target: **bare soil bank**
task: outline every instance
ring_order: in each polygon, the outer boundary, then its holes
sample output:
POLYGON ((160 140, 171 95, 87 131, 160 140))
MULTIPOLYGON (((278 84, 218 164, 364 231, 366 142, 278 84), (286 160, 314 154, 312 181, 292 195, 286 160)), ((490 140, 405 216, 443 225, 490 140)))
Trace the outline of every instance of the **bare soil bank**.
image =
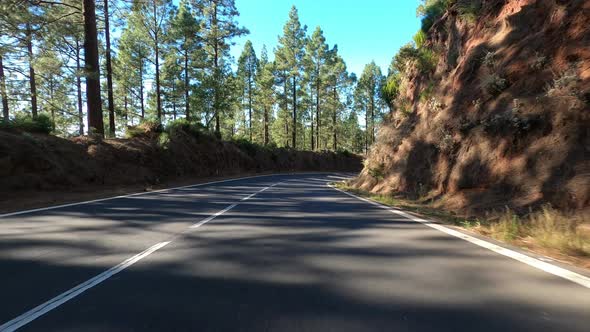
POLYGON ((437 55, 437 63, 433 71, 420 70, 417 63, 411 64, 403 80, 394 113, 389 116, 380 130, 378 140, 367 159, 365 169, 352 186, 372 193, 402 195, 413 198, 426 198, 447 210, 481 216, 486 211, 508 207, 523 212, 548 204, 563 210, 580 210, 590 206, 590 32, 590 1, 516 0, 497 1, 475 0, 481 7, 478 18, 472 21, 461 15, 460 7, 468 2, 460 0, 435 23, 429 32, 425 46, 437 55))
POLYGON ((52 136, 15 132, 0 131, 0 209, 7 210, 79 200, 77 196, 86 199, 138 191, 170 185, 195 183, 200 179, 207 179, 275 172, 340 171, 352 172, 361 170, 362 158, 354 154, 325 152, 319 153, 253 146, 243 146, 218 140, 207 135, 196 135, 177 130, 163 142, 160 135, 146 135, 139 138, 106 140, 83 137, 65 139, 52 136))

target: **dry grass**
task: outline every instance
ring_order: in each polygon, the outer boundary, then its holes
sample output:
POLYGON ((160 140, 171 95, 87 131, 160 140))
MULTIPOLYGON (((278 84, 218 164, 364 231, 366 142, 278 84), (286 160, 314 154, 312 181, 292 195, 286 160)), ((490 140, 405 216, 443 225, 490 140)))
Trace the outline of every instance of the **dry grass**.
POLYGON ((587 221, 585 215, 566 215, 558 211, 545 206, 542 210, 529 216, 528 236, 532 237, 537 242, 542 246, 557 249, 562 252, 568 254, 584 256, 590 256, 590 235, 581 231, 581 225, 587 221))
POLYGON ((548 206, 544 206, 540 210, 521 216, 508 208, 502 213, 479 219, 466 219, 443 210, 432 207, 429 203, 384 195, 377 195, 352 188, 343 183, 339 183, 335 185, 341 189, 372 199, 385 205, 398 207, 405 210, 434 218, 442 222, 462 227, 493 238, 502 242, 518 245, 525 243, 534 244, 531 246, 573 257, 590 257, 590 232, 582 230, 585 226, 590 225, 590 217, 585 213, 570 214, 559 211, 548 206))

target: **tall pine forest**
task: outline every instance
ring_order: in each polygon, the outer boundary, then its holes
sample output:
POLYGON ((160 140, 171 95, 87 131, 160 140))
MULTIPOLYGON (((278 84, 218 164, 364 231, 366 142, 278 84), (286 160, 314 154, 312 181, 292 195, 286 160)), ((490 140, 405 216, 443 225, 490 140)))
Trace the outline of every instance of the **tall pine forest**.
POLYGON ((321 27, 309 28, 302 21, 295 6, 285 16, 284 29, 277 32, 277 47, 256 49, 250 41, 245 42, 240 56, 236 59, 229 54, 237 39, 249 35, 248 28, 239 24, 239 11, 233 0, 182 0, 176 5, 170 0, 3 0, 0 4, 0 94, 3 126, 29 126, 66 138, 84 135, 112 138, 133 137, 138 126, 168 126, 178 123, 189 123, 226 141, 244 141, 261 146, 282 147, 313 151, 346 151, 365 154, 376 139, 376 128, 383 118, 387 105, 380 96, 386 78, 375 63, 368 63, 362 73, 350 73, 337 45, 331 44, 321 27))

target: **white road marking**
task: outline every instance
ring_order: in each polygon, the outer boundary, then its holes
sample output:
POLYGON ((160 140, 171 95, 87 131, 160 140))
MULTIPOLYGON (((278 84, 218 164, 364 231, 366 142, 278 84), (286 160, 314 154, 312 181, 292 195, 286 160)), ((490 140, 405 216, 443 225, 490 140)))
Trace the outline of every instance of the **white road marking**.
MULTIPOLYGON (((192 229, 198 228, 203 225, 221 215, 236 207, 240 203, 235 203, 207 218, 195 224, 190 227, 192 229)), ((276 183, 270 186, 264 188, 260 190, 241 199, 241 201, 245 201, 250 199, 256 195, 261 193, 271 188, 288 181, 285 181, 280 183, 276 183)))
POLYGON ((220 211, 201 221, 189 227, 192 229, 198 228, 203 225, 209 222, 219 216, 223 214, 237 206, 239 204, 235 203, 237 204, 233 204, 220 211))
POLYGON ((399 209, 390 207, 379 203, 353 194, 328 185, 330 187, 347 195, 379 207, 408 219, 438 230, 447 234, 464 240, 502 255, 521 262, 530 266, 551 274, 568 280, 587 288, 590 288, 590 278, 585 276, 563 268, 506 248, 497 245, 455 230, 409 214, 399 209))
POLYGON ((104 272, 44 303, 32 309, 27 312, 0 326, 0 331, 5 332, 14 331, 72 299, 78 296, 87 290, 99 284, 129 267, 158 250, 169 244, 171 242, 161 242, 132 257, 104 272))
MULTIPOLYGON (((83 293, 87 290, 96 286, 115 275, 171 243, 180 236, 188 233, 188 230, 175 236, 169 241, 159 243, 132 257, 102 273, 86 281, 42 304, 32 309, 0 326, 0 332, 11 332, 16 330, 58 307, 83 293)), ((189 227, 189 230, 197 228, 207 223, 237 206, 241 203, 235 203, 195 224, 189 227)), ((241 200, 244 201, 280 184, 281 182, 266 187, 252 194, 241 200)), ((73 205, 82 204, 81 202, 73 205)), ((221 182, 232 181, 227 180, 221 182)))
POLYGON ((136 193, 105 198, 73 203, 54 206, 42 208, 27 210, 4 214, 0 214, 0 218, 4 218, 19 215, 32 213, 68 207, 89 204, 106 201, 118 199, 138 196, 177 190, 203 186, 208 185, 241 180, 257 178, 262 177, 274 176, 276 174, 269 174, 267 175, 263 175, 244 177, 210 182, 191 185, 176 187, 162 189, 153 191, 136 193))

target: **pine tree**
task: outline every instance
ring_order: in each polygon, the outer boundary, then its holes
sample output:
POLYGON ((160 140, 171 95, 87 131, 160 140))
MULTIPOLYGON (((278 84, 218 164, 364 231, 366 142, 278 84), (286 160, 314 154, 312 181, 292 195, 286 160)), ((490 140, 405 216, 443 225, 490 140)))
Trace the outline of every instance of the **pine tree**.
POLYGON ((181 59, 178 67, 182 69, 183 81, 181 90, 184 96, 185 118, 190 121, 192 120, 190 99, 191 83, 196 77, 195 69, 203 66, 205 60, 201 41, 200 40, 200 22, 192 15, 191 10, 187 1, 184 0, 180 3, 178 12, 171 22, 171 28, 169 32, 169 37, 176 52, 169 52, 169 57, 179 55, 181 59))
POLYGON ((268 60, 268 56, 266 46, 264 46, 261 53, 261 57, 256 79, 256 87, 255 98, 257 106, 262 109, 263 144, 267 146, 270 142, 270 131, 272 111, 275 100, 274 86, 275 82, 274 74, 274 64, 268 60))
MULTIPOLYGON (((70 115, 74 118, 78 126, 78 134, 83 136, 84 132, 83 94, 82 77, 84 76, 82 58, 84 39, 83 19, 81 11, 77 7, 80 1, 72 0, 67 0, 62 2, 64 5, 50 7, 47 11, 47 20, 55 23, 47 26, 44 32, 46 35, 47 44, 52 46, 57 53, 61 56, 63 63, 63 80, 65 85, 74 87, 72 94, 76 96, 74 103, 76 109, 72 111, 70 115)), ((71 119, 66 122, 74 121, 71 119)))
POLYGON ((326 80, 327 71, 326 64, 328 60, 329 50, 326 40, 320 27, 318 26, 312 35, 309 41, 306 45, 306 55, 304 61, 305 67, 306 79, 311 86, 310 89, 311 98, 316 100, 314 101, 315 111, 315 126, 313 122, 313 113, 311 116, 312 120, 311 129, 311 150, 319 149, 321 121, 321 113, 322 93, 324 89, 324 85, 326 80), (314 126, 315 128, 315 138, 314 135, 314 126))
MULTIPOLYGON (((298 92, 303 64, 303 60, 305 53, 304 49, 306 42, 306 26, 302 26, 299 20, 297 8, 293 6, 289 14, 289 19, 283 29, 283 36, 279 37, 279 45, 275 52, 275 56, 278 70, 284 72, 285 78, 291 81, 292 120, 291 125, 292 140, 291 145, 297 149, 297 138, 298 116, 297 112, 298 96, 298 92)), ((282 83, 287 87, 286 81, 282 83)), ((288 92, 285 91, 285 98, 288 92)))
POLYGON ((156 117, 160 122, 162 119, 162 106, 160 74, 161 74, 160 62, 161 52, 163 47, 162 43, 166 40, 165 31, 166 25, 171 16, 172 10, 172 4, 171 0, 146 0, 144 1, 135 3, 138 7, 137 11, 140 16, 140 20, 147 32, 152 50, 153 58, 155 81, 156 117))
POLYGON ((248 128, 249 140, 253 142, 253 116, 252 118, 253 110, 253 101, 255 88, 255 81, 258 71, 259 63, 251 41, 247 41, 245 44, 244 49, 238 61, 238 77, 242 84, 243 88, 243 104, 246 104, 248 115, 248 128))
POLYGON ((128 25, 123 31, 119 43, 119 58, 118 65, 119 77, 122 85, 126 87, 127 93, 131 95, 131 99, 139 100, 140 118, 144 119, 146 115, 145 98, 145 76, 147 72, 147 61, 151 54, 151 48, 148 46, 149 38, 142 27, 141 16, 135 9, 128 18, 128 25))
POLYGON ((335 46, 329 53, 327 81, 328 81, 329 87, 331 94, 331 118, 332 148, 334 151, 338 150, 338 122, 340 117, 339 113, 343 107, 343 103, 340 94, 347 91, 345 90, 352 81, 347 72, 344 60, 339 56, 337 47, 335 46))
POLYGON ((356 102, 360 109, 362 109, 365 113, 366 130, 365 131, 365 152, 368 153, 368 147, 375 141, 376 133, 376 117, 379 115, 381 107, 381 101, 380 97, 384 80, 381 70, 374 61, 366 65, 360 78, 355 92, 356 102))
POLYGON ((215 121, 215 131, 216 135, 221 136, 221 114, 224 112, 222 96, 226 93, 223 90, 222 82, 226 81, 224 64, 229 56, 228 52, 229 48, 232 44, 232 39, 247 34, 248 30, 239 26, 236 19, 240 14, 236 8, 234 0, 193 0, 195 7, 202 18, 201 26, 202 36, 208 59, 207 64, 208 77, 207 81, 210 86, 213 96, 212 101, 212 109, 213 113, 212 117, 215 121))

